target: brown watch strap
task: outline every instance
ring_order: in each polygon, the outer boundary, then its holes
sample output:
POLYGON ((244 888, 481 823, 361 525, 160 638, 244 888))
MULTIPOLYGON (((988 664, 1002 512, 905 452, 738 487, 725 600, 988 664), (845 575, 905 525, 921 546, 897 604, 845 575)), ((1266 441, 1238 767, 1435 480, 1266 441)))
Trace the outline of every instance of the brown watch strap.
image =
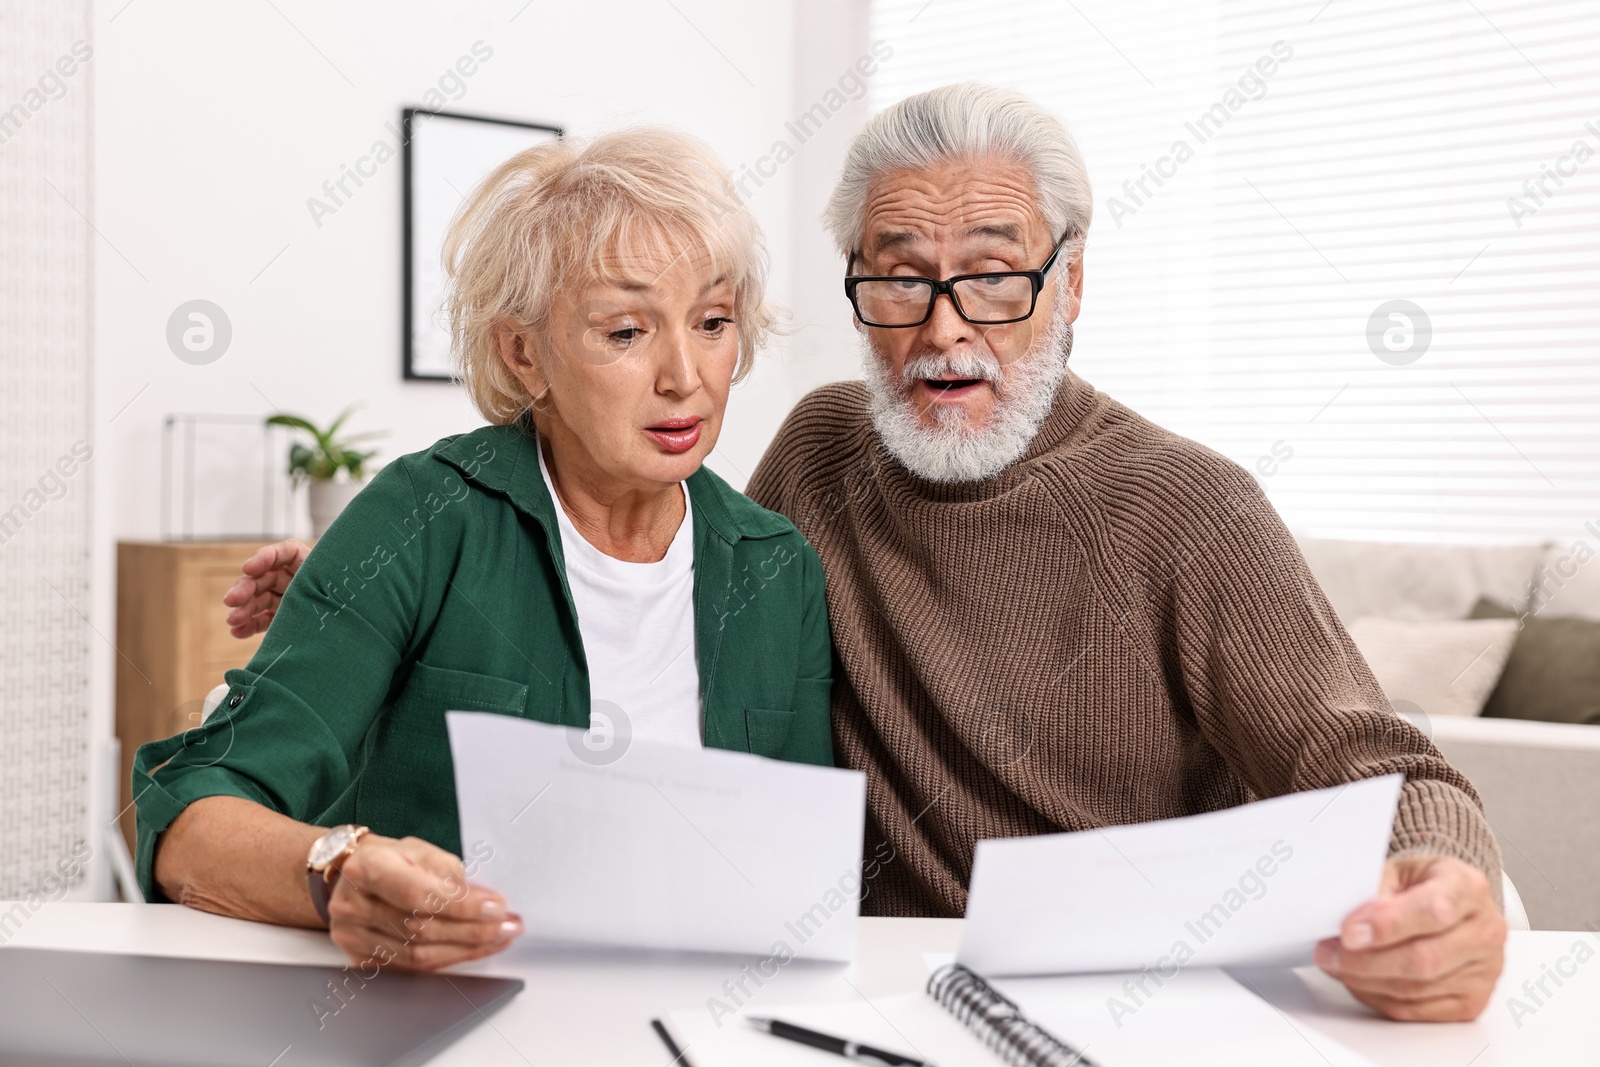
POLYGON ((324 924, 330 924, 329 903, 335 884, 344 864, 350 858, 359 842, 371 831, 365 826, 351 827, 352 834, 343 852, 337 855, 322 868, 307 864, 308 891, 314 908, 324 924))
POLYGON ((331 892, 331 884, 325 877, 322 871, 307 867, 307 874, 308 884, 311 900, 316 911, 324 924, 329 924, 330 920, 328 906, 329 897, 331 892))

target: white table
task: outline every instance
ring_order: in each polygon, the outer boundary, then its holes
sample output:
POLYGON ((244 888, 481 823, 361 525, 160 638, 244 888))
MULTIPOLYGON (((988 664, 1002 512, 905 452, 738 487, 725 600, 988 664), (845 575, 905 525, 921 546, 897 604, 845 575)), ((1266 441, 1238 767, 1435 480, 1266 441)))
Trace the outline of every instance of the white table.
MULTIPOLYGON (((1380 1019, 1356 1004, 1338 984, 1312 969, 1250 973, 1251 982, 1308 1040, 1308 1064, 1322 1061, 1309 1051, 1312 1041, 1325 1034, 1387 1067, 1557 1067, 1600 1064, 1600 937, 1592 933, 1528 932, 1511 934, 1506 973, 1482 1018, 1467 1024, 1397 1024, 1380 1019), (1545 977, 1547 996, 1521 987, 1559 971, 1562 985, 1545 977), (1530 1010, 1514 1015, 1507 999, 1515 996, 1530 1010)), ((461 972, 520 977, 528 984, 523 992, 431 1062, 441 1067, 511 1064, 666 1065, 670 1059, 647 1023, 668 1010, 704 1006, 708 997, 729 997, 722 984, 739 980, 742 961, 725 957, 658 954, 547 952, 515 948, 500 956, 460 968, 461 972)), ((6 947, 77 949, 171 956, 341 966, 347 961, 322 934, 218 917, 174 905, 45 903, 17 926, 12 902, 0 902, 0 916, 14 916, 0 927, 6 947)), ((860 919, 857 961, 849 967, 792 961, 749 1000, 755 1004, 875 997, 921 989, 927 977, 923 953, 953 953, 959 937, 960 920, 860 919)))

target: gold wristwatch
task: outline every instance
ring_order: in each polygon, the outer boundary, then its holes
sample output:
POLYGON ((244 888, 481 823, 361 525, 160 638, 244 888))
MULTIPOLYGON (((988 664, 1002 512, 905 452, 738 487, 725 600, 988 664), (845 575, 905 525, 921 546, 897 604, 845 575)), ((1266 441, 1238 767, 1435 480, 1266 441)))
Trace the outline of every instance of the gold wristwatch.
POLYGON ((332 892, 334 880, 343 864, 354 851, 361 839, 370 832, 368 827, 348 824, 332 828, 313 843, 307 857, 307 879, 311 900, 318 914, 325 924, 329 921, 328 902, 332 892))

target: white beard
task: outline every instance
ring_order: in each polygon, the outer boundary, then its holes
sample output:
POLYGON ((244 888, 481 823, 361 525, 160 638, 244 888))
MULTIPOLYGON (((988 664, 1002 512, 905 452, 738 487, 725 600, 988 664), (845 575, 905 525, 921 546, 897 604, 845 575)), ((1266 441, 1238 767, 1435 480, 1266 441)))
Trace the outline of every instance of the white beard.
POLYGON ((1058 304, 1049 325, 1024 357, 1005 371, 991 355, 968 349, 913 357, 906 362, 899 380, 893 380, 867 334, 861 334, 860 350, 874 428, 890 453, 909 471, 929 481, 952 483, 982 481, 1000 473, 1024 455, 1051 408, 1057 391, 1067 372, 1072 338, 1071 324, 1065 320, 1065 303, 1058 304), (983 379, 993 383, 996 401, 986 426, 970 429, 965 411, 955 405, 934 407, 938 423, 932 430, 923 426, 911 391, 917 379, 945 374, 983 379))

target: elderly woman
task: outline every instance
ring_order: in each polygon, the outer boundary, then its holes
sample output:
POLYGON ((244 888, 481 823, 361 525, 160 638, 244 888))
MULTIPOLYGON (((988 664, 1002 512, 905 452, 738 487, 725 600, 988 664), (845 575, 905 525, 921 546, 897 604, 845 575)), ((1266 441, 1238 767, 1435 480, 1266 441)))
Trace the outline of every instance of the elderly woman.
POLYGON ((146 896, 255 920, 327 929, 349 957, 433 969, 498 952, 522 931, 500 894, 468 882, 462 851, 444 712, 469 708, 588 729, 591 745, 623 735, 829 765, 830 641, 818 557, 788 521, 753 504, 701 465, 717 441, 731 384, 746 372, 770 325, 760 232, 708 147, 681 133, 632 130, 581 143, 566 141, 521 152, 485 179, 456 217, 444 248, 456 355, 468 392, 490 425, 391 462, 353 501, 303 563, 249 667, 228 672, 229 695, 202 727, 139 749, 132 783, 138 806, 137 870, 146 896))

